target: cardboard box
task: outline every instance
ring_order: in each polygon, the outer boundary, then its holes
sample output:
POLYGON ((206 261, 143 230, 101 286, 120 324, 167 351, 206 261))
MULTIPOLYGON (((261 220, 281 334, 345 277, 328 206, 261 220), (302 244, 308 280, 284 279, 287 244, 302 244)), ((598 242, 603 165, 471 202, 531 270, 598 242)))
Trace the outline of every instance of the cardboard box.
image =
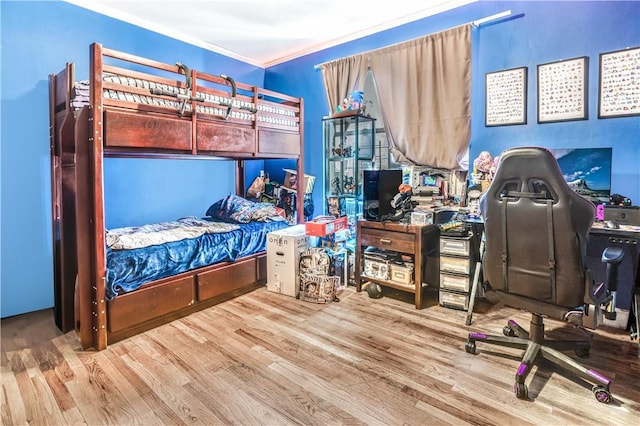
POLYGON ((348 220, 346 216, 336 218, 332 216, 319 216, 305 223, 307 235, 312 236, 324 237, 333 233, 348 228, 348 220))
POLYGON ((434 215, 433 211, 420 211, 416 210, 411 212, 410 219, 412 225, 421 225, 421 226, 433 224, 433 219, 434 215))
POLYGON ((283 294, 294 297, 298 297, 299 293, 298 277, 299 271, 299 258, 301 253, 308 249, 308 238, 304 224, 293 226, 267 234, 267 290, 273 292, 283 294))
MULTIPOLYGON (((296 191, 298 179, 296 170, 288 169, 284 168, 285 173, 285 177, 283 181, 282 187, 290 191, 296 191)), ((306 194, 311 194, 313 190, 315 182, 315 176, 305 174, 305 182, 304 182, 306 194)))
POLYGON ((414 284, 414 266, 411 264, 404 264, 390 263, 390 280, 396 282, 400 284, 410 285, 414 284))
POLYGON ((390 276, 390 269, 388 261, 384 261, 374 258, 367 257, 366 252, 365 254, 363 268, 363 275, 371 278, 385 280, 389 280, 390 276))

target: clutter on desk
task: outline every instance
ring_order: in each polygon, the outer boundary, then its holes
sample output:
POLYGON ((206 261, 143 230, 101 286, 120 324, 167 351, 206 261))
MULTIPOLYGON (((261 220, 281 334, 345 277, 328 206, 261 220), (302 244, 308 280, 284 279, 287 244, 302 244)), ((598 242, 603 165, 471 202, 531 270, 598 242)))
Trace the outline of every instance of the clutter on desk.
MULTIPOLYGON (((390 202, 391 211, 381 216, 379 220, 396 222, 422 226, 437 223, 436 213, 443 209, 457 208, 461 205, 464 205, 466 185, 466 172, 457 172, 425 166, 407 166, 402 168, 402 182, 398 187, 397 192, 390 202)), ((343 207, 339 204, 339 200, 328 200, 330 211, 341 211, 343 207)))
POLYGON ((614 206, 619 206, 628 207, 632 206, 632 203, 631 199, 627 197, 620 194, 611 194, 609 200, 609 205, 614 206))
POLYGON ((380 221, 391 221, 396 222, 403 221, 408 221, 409 217, 408 216, 413 210, 418 203, 412 200, 413 193, 413 189, 409 184, 402 183, 398 188, 398 193, 394 196, 390 202, 391 206, 394 210, 387 214, 381 216, 380 221))

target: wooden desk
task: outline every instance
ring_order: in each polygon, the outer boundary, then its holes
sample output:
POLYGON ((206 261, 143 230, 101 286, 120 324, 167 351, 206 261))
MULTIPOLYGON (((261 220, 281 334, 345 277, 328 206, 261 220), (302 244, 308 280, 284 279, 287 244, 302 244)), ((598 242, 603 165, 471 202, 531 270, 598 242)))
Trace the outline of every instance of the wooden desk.
POLYGON ((438 226, 432 225, 421 226, 388 222, 357 220, 355 279, 356 291, 361 291, 363 281, 370 281, 385 286, 413 293, 415 297, 415 305, 417 309, 422 309, 423 304, 422 297, 422 288, 424 283, 437 287, 439 273, 438 248, 440 231, 438 226), (390 280, 378 279, 363 275, 363 250, 368 246, 410 255, 414 258, 414 279, 412 284, 406 284, 390 280))

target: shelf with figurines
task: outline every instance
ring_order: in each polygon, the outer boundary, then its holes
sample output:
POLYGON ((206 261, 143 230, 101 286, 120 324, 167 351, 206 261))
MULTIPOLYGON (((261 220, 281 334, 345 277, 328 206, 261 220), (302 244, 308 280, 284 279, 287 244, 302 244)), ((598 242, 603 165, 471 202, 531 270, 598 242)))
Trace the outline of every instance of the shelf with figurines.
POLYGON ((337 118, 353 116, 359 115, 362 116, 366 116, 366 105, 364 99, 364 91, 353 91, 345 98, 341 104, 336 107, 335 112, 331 113, 331 118, 337 118))

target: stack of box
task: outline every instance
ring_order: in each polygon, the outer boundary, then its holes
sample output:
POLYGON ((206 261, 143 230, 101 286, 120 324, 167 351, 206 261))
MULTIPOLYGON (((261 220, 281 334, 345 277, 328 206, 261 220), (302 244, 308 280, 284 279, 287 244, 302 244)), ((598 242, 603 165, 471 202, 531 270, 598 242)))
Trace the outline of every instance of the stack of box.
POLYGON ((348 241, 353 240, 351 229, 348 222, 348 217, 344 216, 340 217, 328 216, 319 216, 306 223, 307 229, 307 235, 320 238, 318 245, 325 249, 330 251, 334 259, 339 259, 340 269, 334 273, 341 277, 342 285, 346 286, 350 282, 354 282, 353 269, 354 259, 350 261, 350 254, 347 245, 348 241))

